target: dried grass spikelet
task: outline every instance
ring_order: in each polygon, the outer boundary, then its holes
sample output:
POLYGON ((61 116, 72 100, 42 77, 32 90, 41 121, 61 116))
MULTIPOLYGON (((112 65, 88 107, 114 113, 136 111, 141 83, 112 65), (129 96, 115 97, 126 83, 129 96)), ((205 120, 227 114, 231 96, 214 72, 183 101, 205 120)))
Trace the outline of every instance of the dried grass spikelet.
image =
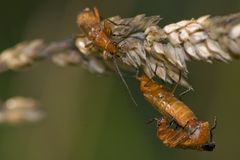
MULTIPOLYGON (((212 62, 213 60, 226 61, 239 57, 240 53, 240 13, 230 15, 217 17, 203 16, 197 19, 184 20, 164 26, 163 29, 157 25, 161 18, 158 16, 150 16, 148 17, 143 14, 130 18, 122 18, 118 16, 107 18, 112 21, 110 24, 113 34, 110 38, 115 42, 117 42, 119 47, 118 56, 118 63, 121 69, 128 71, 142 70, 151 78, 156 76, 170 83, 176 82, 179 78, 181 72, 183 76, 180 84, 188 88, 192 87, 187 82, 186 78, 188 73, 187 66, 187 62, 194 60, 199 60, 208 62, 212 62)), ((85 36, 77 36, 71 40, 49 43, 45 43, 41 40, 35 40, 18 44, 17 46, 3 51, 0 57, 0 71, 4 71, 8 69, 13 69, 15 70, 24 68, 32 64, 39 59, 43 59, 52 58, 53 62, 59 65, 66 66, 74 64, 79 64, 89 70, 98 73, 105 73, 109 71, 113 71, 114 67, 112 62, 103 58, 103 49, 97 47, 85 36)))
POLYGON ((52 60, 54 63, 60 66, 64 66, 77 65, 81 64, 82 61, 80 56, 78 52, 74 51, 73 51, 66 53, 64 52, 53 55, 52 60))
POLYGON ((41 120, 44 118, 45 114, 39 107, 39 104, 34 100, 30 98, 20 97, 14 97, 9 99, 3 104, 2 105, 0 111, 0 123, 16 124, 28 122, 36 122, 41 120))
MULTIPOLYGON (((154 57, 155 59, 159 59, 159 57, 163 57, 161 59, 165 60, 164 64, 168 64, 177 70, 187 73, 187 69, 186 62, 192 60, 200 60, 208 62, 212 62, 212 60, 216 60, 225 61, 231 60, 234 54, 230 49, 225 49, 230 47, 229 43, 221 43, 216 39, 212 39, 209 31, 214 32, 214 28, 210 28, 206 27, 205 23, 210 23, 212 19, 208 16, 203 16, 196 20, 185 20, 165 26, 162 30, 159 26, 151 26, 145 30, 145 36, 146 34, 145 45, 148 49, 148 53, 154 57)), ((236 34, 238 31, 238 26, 233 25, 231 30, 226 33, 231 33, 232 29, 236 34)), ((234 18, 239 21, 240 16, 234 18)), ((240 54, 240 49, 238 50, 236 46, 235 48, 240 54)), ((228 37, 229 41, 232 37, 228 37)), ((170 77, 173 81, 177 81, 170 77)), ((239 36, 234 37, 239 39, 239 36)), ((172 72, 176 73, 175 71, 172 72)))
MULTIPOLYGON (((118 16, 108 18, 114 23, 110 23, 113 35, 110 37, 113 41, 117 42, 120 49, 118 54, 119 58, 122 62, 119 67, 123 64, 136 70, 142 70, 151 78, 156 76, 170 83, 177 82, 180 72, 181 72, 183 76, 180 84, 191 89, 191 86, 187 83, 186 78, 188 72, 187 67, 187 62, 194 60, 199 60, 212 63, 212 61, 216 60, 225 62, 240 56, 240 26, 239 22, 240 17, 240 13, 220 17, 203 16, 197 19, 184 20, 167 25, 162 28, 157 25, 160 20, 160 16, 153 16, 147 17, 143 14, 130 18, 122 18, 118 16)), ((81 37, 76 39, 76 45, 79 50, 86 55, 94 54, 102 55, 102 48, 97 48, 94 44, 90 45, 91 41, 86 38, 88 37, 81 37)))
MULTIPOLYGON (((180 84, 187 87, 192 87, 186 83, 186 76, 188 72, 187 67, 187 61, 198 60, 212 63, 212 61, 216 60, 225 62, 240 56, 240 13, 230 15, 221 17, 203 16, 197 19, 185 20, 167 25, 162 28, 155 23, 148 25, 146 28, 133 33, 130 32, 119 45, 123 48, 120 52, 120 56, 123 62, 137 69, 141 69, 151 78, 156 76, 170 83, 175 82, 179 79, 179 73, 181 72, 184 76, 183 80, 180 84), (167 71, 158 71, 164 69, 167 71)), ((125 19, 120 19, 121 23, 124 24, 125 19)), ((129 18, 125 20, 129 22, 129 18)), ((113 32, 114 34, 114 27, 113 32)))
POLYGON ((14 70, 18 70, 26 67, 32 64, 35 59, 37 58, 39 51, 40 50, 43 48, 44 44, 42 40, 39 39, 28 42, 23 42, 18 44, 14 47, 3 51, 0 56, 0 69, 3 70, 10 69, 14 70))

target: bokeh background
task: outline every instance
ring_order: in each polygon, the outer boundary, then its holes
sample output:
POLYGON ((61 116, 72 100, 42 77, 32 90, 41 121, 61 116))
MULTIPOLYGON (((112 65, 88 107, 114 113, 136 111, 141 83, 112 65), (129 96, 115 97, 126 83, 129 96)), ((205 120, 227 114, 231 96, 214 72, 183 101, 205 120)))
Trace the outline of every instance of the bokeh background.
MULTIPOLYGON (((218 125, 214 137, 218 147, 211 153, 177 149, 170 149, 164 146, 156 137, 156 124, 145 124, 149 119, 159 116, 149 104, 145 102, 138 88, 138 82, 131 78, 127 78, 128 83, 139 106, 135 107, 120 79, 115 75, 101 76, 90 73, 78 67, 70 67, 64 68, 58 67, 48 62, 42 62, 23 72, 8 72, 0 75, 0 94, 1 100, 17 95, 32 97, 39 100, 49 116, 44 121, 35 124, 18 126, 0 125, 0 160, 85 160, 136 159, 140 160, 171 159, 189 159, 202 160, 229 159, 234 160, 239 159, 240 130, 239 126, 240 98, 240 61, 234 61, 228 64, 219 63, 209 64, 201 62, 194 62, 189 65, 189 80, 196 90, 186 95, 183 99, 194 111, 200 119, 212 121, 215 114, 218 119, 218 125)), ((43 0, 39 1, 29 0, 1 0, 0 11, 0 51, 24 40, 30 40, 36 38, 42 38, 48 41, 63 39, 77 33, 77 28, 75 22, 76 15, 85 7, 98 6, 102 12, 104 18, 118 14, 124 17, 129 17, 141 13, 149 15, 161 15, 164 19, 160 22, 162 26, 169 23, 200 16, 205 14, 222 15, 240 11, 240 0, 207 0, 195 1, 187 0, 183 1, 175 0, 123 0, 119 1, 113 0, 43 0)))

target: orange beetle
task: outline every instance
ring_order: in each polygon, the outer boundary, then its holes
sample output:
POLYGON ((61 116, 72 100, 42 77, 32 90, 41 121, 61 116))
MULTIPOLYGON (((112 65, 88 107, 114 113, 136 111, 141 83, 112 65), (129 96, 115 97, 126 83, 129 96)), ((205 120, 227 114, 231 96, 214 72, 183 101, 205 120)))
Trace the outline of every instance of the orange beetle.
POLYGON ((163 116, 162 120, 158 120, 158 125, 157 136, 162 140, 165 145, 172 148, 186 148, 198 150, 212 151, 215 147, 215 143, 207 141, 212 139, 212 131, 216 126, 210 129, 208 121, 199 121, 195 115, 188 106, 187 106, 181 101, 174 97, 172 93, 165 89, 165 87, 157 83, 145 75, 143 75, 137 78, 140 82, 140 89, 143 93, 146 100, 150 102, 163 116), (177 125, 176 129, 171 128, 170 125, 171 122, 173 122, 177 125))
POLYGON ((110 38, 112 31, 110 27, 109 22, 108 20, 103 20, 103 25, 102 27, 101 20, 101 19, 99 11, 95 6, 93 10, 91 10, 88 8, 85 9, 78 15, 77 19, 77 23, 80 28, 82 28, 85 33, 90 41, 91 41, 98 47, 102 49, 106 52, 111 54, 114 55, 117 53, 118 49, 118 44, 113 41, 110 38))

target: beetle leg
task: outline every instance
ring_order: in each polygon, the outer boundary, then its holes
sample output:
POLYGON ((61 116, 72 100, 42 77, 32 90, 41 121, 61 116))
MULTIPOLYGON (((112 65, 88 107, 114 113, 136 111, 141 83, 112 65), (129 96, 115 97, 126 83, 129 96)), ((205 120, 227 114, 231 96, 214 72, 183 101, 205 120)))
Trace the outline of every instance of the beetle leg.
POLYGON ((159 121, 163 118, 155 118, 157 117, 153 118, 147 121, 146 124, 150 124, 155 121, 158 123, 158 121, 159 121))
POLYGON ((214 123, 210 130, 210 142, 213 142, 213 131, 217 126, 217 120, 215 116, 214 121, 214 123))
POLYGON ((177 88, 181 81, 182 76, 182 72, 180 70, 179 74, 179 78, 178 81, 174 86, 171 92, 172 94, 173 96, 177 88))
POLYGON ((103 23, 103 28, 104 34, 105 32, 107 36, 111 36, 112 34, 112 30, 108 21, 106 20, 104 20, 103 23))
POLYGON ((193 88, 189 88, 179 94, 179 98, 181 101, 182 97, 182 96, 186 95, 186 94, 192 90, 193 90, 193 88))

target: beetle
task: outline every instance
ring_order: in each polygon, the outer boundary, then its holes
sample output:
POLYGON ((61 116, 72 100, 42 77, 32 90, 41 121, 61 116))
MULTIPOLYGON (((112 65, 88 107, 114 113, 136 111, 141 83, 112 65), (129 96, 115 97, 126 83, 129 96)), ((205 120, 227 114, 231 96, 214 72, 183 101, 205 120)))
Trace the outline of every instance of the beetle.
POLYGON ((164 86, 154 81, 144 74, 143 74, 137 78, 140 82, 140 89, 144 96, 146 100, 150 102, 155 108, 158 111, 163 114, 163 118, 157 121, 158 127, 157 131, 157 135, 162 142, 169 147, 174 148, 187 148, 197 150, 211 151, 215 148, 215 144, 212 140, 212 130, 216 127, 216 123, 212 128, 209 128, 209 122, 205 121, 199 121, 191 109, 181 101, 174 97, 173 93, 168 91, 164 86), (177 128, 174 129, 170 127, 173 123, 177 125, 177 128), (180 128, 179 131, 175 129, 180 128), (207 141, 210 139, 210 142, 207 141))

